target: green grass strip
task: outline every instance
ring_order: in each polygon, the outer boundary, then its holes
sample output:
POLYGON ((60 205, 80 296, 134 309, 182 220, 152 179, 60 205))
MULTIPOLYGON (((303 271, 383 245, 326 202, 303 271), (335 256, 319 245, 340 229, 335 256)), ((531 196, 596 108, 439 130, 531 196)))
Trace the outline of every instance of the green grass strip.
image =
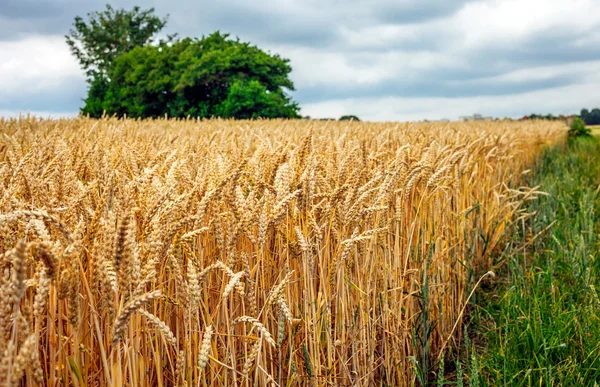
POLYGON ((479 293, 471 318, 471 342, 477 342, 478 369, 469 370, 479 379, 470 382, 482 386, 600 386, 600 254, 599 250, 600 198, 599 192, 600 174, 600 141, 596 138, 581 138, 547 150, 537 161, 531 183, 549 194, 529 203, 529 212, 535 212, 535 216, 518 224, 501 258, 506 260, 505 272, 498 275, 496 283, 479 293), (532 243, 526 244, 539 233, 539 237, 532 243))

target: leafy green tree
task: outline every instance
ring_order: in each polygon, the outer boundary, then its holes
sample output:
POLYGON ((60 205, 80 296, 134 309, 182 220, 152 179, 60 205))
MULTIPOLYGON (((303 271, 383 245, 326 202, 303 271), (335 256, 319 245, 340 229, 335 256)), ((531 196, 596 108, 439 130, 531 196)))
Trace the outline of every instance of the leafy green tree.
POLYGON ((103 114, 136 117, 155 117, 167 115, 173 117, 213 117, 218 116, 240 118, 277 117, 298 118, 299 106, 285 93, 295 88, 289 77, 291 68, 287 59, 265 52, 250 44, 229 38, 229 34, 214 33, 201 39, 175 40, 175 36, 170 36, 165 40, 154 41, 156 34, 164 28, 167 20, 156 16, 153 9, 145 10, 135 7, 130 11, 114 9, 109 4, 104 11, 89 13, 87 21, 80 17, 75 18, 74 26, 66 37, 67 43, 88 77, 89 89, 82 113, 98 118, 103 114))
POLYGON ((167 115, 171 117, 185 117, 189 115, 194 117, 273 118, 298 118, 298 107, 285 92, 295 88, 289 77, 291 70, 288 60, 265 52, 245 42, 229 39, 229 35, 216 32, 201 39, 183 39, 172 44, 138 47, 118 57, 108 74, 109 82, 102 108, 110 115, 137 117, 157 117, 167 115))
MULTIPOLYGON (((91 81, 101 77, 106 77, 116 58, 134 48, 150 44, 154 38, 166 25, 167 18, 162 19, 154 15, 154 9, 142 10, 138 6, 129 11, 122 9, 116 10, 107 4, 105 11, 88 13, 88 22, 78 16, 75 19, 73 27, 65 37, 70 50, 77 59, 91 81)), ((169 40, 174 37, 170 35, 169 40)))

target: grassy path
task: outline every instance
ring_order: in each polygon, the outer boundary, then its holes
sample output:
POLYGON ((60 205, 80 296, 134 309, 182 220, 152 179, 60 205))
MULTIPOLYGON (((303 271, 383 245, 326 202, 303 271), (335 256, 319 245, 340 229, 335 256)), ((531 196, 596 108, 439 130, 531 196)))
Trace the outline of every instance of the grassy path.
POLYGON ((529 210, 537 215, 520 223, 518 231, 500 258, 507 261, 505 273, 499 273, 494 284, 479 293, 471 319, 471 339, 476 345, 468 343, 466 372, 470 373, 470 386, 600 386, 600 226, 600 140, 596 138, 577 139, 568 145, 548 150, 539 160, 534 171, 532 183, 550 195, 531 202, 529 210))

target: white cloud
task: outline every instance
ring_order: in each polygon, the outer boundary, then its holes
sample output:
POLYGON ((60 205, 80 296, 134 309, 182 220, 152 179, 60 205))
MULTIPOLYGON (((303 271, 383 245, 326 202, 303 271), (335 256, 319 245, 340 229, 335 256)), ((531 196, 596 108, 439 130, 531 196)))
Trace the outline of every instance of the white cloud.
POLYGON ((551 32, 561 30, 571 32, 584 33, 600 25, 600 15, 597 11, 597 0, 490 0, 489 1, 469 3, 454 17, 450 24, 454 28, 462 33, 463 39, 460 44, 468 48, 479 47, 487 44, 516 43, 534 34, 546 31, 551 32))
POLYGON ((61 37, 53 36, 31 36, 20 40, 8 41, 0 41, 0 115, 7 116, 13 116, 30 111, 43 116, 72 116, 82 104, 86 89, 84 77, 76 60, 72 57, 66 44, 61 37))
POLYGON ((32 93, 42 89, 57 88, 66 82, 82 81, 84 77, 80 70, 79 65, 71 55, 62 37, 53 36, 47 37, 36 36, 14 41, 0 41, 0 83, 2 87, 1 94, 21 93, 32 93))
POLYGON ((321 85, 325 87, 331 87, 337 85, 343 87, 354 85, 373 85, 402 77, 417 77, 422 73, 434 70, 451 69, 459 68, 464 65, 464 59, 437 52, 424 50, 420 51, 410 51, 392 50, 380 52, 353 52, 337 51, 299 47, 281 46, 271 49, 283 56, 290 59, 293 68, 292 79, 297 85, 310 86, 321 85))

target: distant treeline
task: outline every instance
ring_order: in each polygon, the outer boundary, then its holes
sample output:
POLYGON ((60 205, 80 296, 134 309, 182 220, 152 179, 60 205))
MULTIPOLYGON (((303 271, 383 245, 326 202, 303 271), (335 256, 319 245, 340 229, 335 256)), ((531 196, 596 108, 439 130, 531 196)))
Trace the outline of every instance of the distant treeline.
POLYGON ((527 115, 522 118, 522 120, 533 120, 537 119, 546 120, 553 120, 551 121, 560 120, 567 120, 570 116, 561 115, 557 116, 550 114, 542 115, 544 114, 530 114, 532 115, 527 115))
MULTIPOLYGON (((584 122, 587 125, 600 125, 600 108, 595 108, 591 110, 586 109, 582 109, 579 116, 584 122)), ((578 115, 559 115, 557 116, 550 114, 543 115, 539 114, 531 114, 523 117, 522 120, 532 120, 536 119, 553 120, 561 120, 568 121, 571 117, 575 117, 578 115)))
MULTIPOLYGON (((340 121, 354 121, 359 122, 361 121, 357 116, 353 115, 343 115, 337 120, 340 121)), ((333 118, 312 118, 309 116, 304 116, 303 119, 308 120, 330 121, 334 121, 337 119, 333 118)))

